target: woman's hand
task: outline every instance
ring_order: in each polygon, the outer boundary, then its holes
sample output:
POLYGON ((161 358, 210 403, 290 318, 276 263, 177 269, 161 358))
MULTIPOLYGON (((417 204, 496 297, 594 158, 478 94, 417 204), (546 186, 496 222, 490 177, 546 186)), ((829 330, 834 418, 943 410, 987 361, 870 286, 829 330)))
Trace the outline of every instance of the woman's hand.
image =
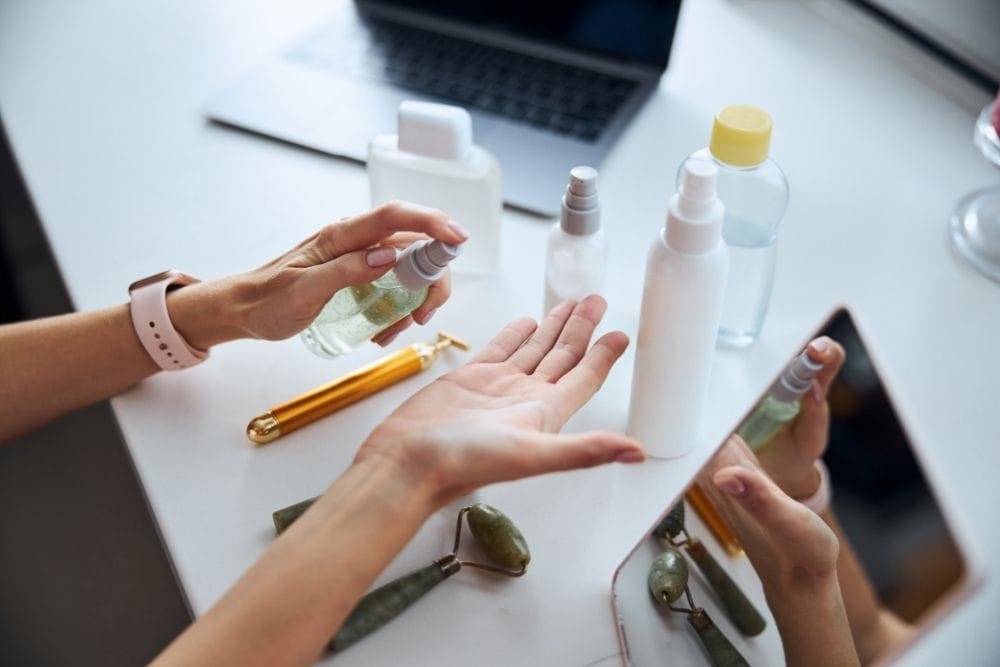
POLYGON ((828 666, 857 665, 858 659, 838 578, 839 541, 833 530, 815 513, 787 495, 761 470, 753 454, 738 436, 732 436, 700 474, 701 485, 727 519, 761 580, 767 601, 778 627, 788 665, 828 666))
POLYGON ((558 435, 560 428, 601 386, 611 368, 627 347, 628 339, 622 332, 609 332, 589 347, 590 340, 607 307, 601 296, 589 296, 580 303, 564 302, 551 311, 539 327, 528 317, 507 325, 469 364, 434 381, 399 407, 368 437, 355 458, 358 463, 385 456, 427 485, 437 507, 488 483, 616 461, 637 462, 645 459, 640 444, 620 434, 604 432, 558 435))
MULTIPOLYGON (((404 202, 392 202, 365 213, 328 225, 289 251, 255 270, 215 281, 189 286, 170 294, 168 305, 174 325, 192 346, 201 349, 229 340, 246 337, 273 340, 288 338, 309 326, 335 292, 347 286, 367 283, 383 275, 394 266, 396 250, 422 238, 430 237, 454 244, 463 243, 468 237, 464 230, 439 211, 404 202)), ((414 321, 424 325, 450 295, 450 275, 446 275, 430 286, 426 301, 410 315, 396 323, 373 340, 384 345, 414 321)))
POLYGON ((784 428, 769 442, 755 453, 760 465, 785 493, 795 499, 808 498, 818 489, 819 476, 814 463, 823 455, 828 443, 830 418, 826 396, 833 381, 845 361, 845 351, 840 344, 825 336, 812 340, 807 347, 807 353, 811 359, 823 365, 813 380, 812 387, 801 399, 801 412, 791 424, 784 428))

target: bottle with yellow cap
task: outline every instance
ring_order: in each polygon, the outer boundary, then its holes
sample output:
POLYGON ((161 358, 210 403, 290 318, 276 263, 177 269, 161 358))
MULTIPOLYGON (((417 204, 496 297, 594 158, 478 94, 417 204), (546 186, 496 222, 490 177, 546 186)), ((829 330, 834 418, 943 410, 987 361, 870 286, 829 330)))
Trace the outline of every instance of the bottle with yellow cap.
MULTIPOLYGON (((746 347, 756 340, 763 323, 771 293, 776 257, 777 229, 787 207, 789 192, 785 175, 775 162, 768 157, 772 126, 771 116, 761 109, 746 105, 732 105, 722 109, 715 117, 709 146, 692 154, 687 160, 708 160, 718 167, 717 192, 725 207, 722 235, 729 249, 730 266, 718 338, 720 344, 731 347, 746 347)), ((684 169, 683 163, 678 173, 678 186, 684 169)))

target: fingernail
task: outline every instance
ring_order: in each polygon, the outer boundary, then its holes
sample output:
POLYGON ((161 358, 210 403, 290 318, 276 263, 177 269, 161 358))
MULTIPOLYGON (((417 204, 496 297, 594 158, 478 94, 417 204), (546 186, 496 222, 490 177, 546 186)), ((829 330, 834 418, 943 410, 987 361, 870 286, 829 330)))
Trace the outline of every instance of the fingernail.
POLYGON ((397 332, 380 341, 379 345, 384 347, 390 344, 398 337, 399 333, 397 332))
POLYGON ((617 453, 615 460, 622 463, 636 463, 643 462, 646 458, 643 450, 639 449, 627 449, 617 453))
POLYGON ((418 319, 417 322, 422 325, 431 319, 436 312, 436 308, 430 310, 423 314, 423 316, 418 319))
POLYGON ((722 490, 729 495, 736 496, 743 494, 746 489, 744 484, 737 477, 729 477, 715 483, 722 490))
POLYGON ((464 240, 468 240, 469 236, 468 232, 460 225, 456 222, 452 221, 448 221, 448 225, 450 229, 464 240))
POLYGON ((373 268, 384 266, 394 262, 396 257, 395 249, 388 247, 379 247, 368 251, 365 256, 366 265, 373 268))
POLYGON ((808 346, 815 352, 819 354, 825 353, 829 348, 829 342, 824 338, 814 339, 808 346))

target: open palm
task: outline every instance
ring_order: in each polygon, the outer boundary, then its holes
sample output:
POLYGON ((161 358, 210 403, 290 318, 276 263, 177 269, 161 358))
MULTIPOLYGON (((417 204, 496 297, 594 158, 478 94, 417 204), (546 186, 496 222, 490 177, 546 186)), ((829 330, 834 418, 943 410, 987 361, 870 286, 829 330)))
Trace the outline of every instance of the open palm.
POLYGON ((600 296, 590 296, 578 304, 570 301, 557 306, 538 327, 529 317, 510 323, 465 366, 436 380, 405 402, 372 433, 357 454, 358 460, 377 455, 399 456, 405 466, 430 473, 444 503, 482 485, 559 470, 590 466, 615 460, 632 462, 644 460, 640 445, 620 434, 603 432, 568 435, 557 435, 567 420, 599 389, 611 368, 627 347, 628 339, 622 331, 606 334, 590 347, 591 338, 607 307, 600 296))

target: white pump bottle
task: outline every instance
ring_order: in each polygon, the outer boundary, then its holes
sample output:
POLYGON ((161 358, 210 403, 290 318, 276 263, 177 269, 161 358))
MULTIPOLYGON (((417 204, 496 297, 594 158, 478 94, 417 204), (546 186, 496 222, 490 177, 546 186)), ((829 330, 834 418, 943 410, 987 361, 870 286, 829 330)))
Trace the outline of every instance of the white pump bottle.
POLYGON ((670 458, 685 455, 696 446, 704 404, 707 398, 708 381, 720 318, 728 266, 728 251, 720 236, 724 209, 716 194, 717 167, 706 161, 689 161, 684 166, 679 192, 671 198, 666 223, 660 234, 653 242, 648 256, 636 350, 627 433, 642 443, 651 457, 670 458))

